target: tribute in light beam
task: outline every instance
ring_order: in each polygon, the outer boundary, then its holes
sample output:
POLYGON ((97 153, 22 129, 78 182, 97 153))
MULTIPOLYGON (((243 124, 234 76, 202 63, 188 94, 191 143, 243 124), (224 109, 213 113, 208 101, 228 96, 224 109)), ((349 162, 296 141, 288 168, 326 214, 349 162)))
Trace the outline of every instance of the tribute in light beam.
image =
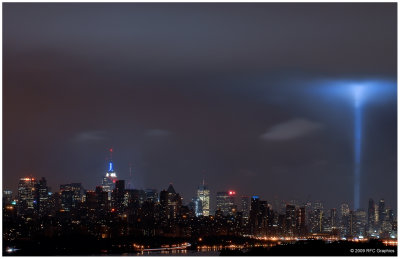
POLYGON ((368 100, 368 104, 373 104, 386 103, 389 101, 396 102, 397 90, 397 82, 394 80, 370 78, 371 79, 320 79, 313 82, 308 89, 310 94, 323 98, 324 103, 333 105, 331 107, 336 108, 338 99, 348 100, 354 110, 354 139, 354 179, 354 210, 360 209, 361 174, 362 164, 362 140, 363 136, 362 132, 363 116, 363 108, 368 100))
POLYGON ((355 106, 354 135, 354 174, 354 209, 356 210, 360 208, 360 186, 361 176, 360 178, 361 172, 361 148, 362 140, 361 142, 362 136, 362 118, 361 101, 362 89, 361 85, 354 88, 354 102, 355 106))

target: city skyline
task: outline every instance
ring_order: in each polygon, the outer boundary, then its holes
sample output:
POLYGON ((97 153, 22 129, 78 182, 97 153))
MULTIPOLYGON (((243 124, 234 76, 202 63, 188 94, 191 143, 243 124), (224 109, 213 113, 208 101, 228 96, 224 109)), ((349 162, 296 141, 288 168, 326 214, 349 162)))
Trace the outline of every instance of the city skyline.
MULTIPOLYGON (((7 190, 3 190, 3 210, 7 220, 22 220, 28 223, 32 220, 51 218, 62 220, 64 215, 69 215, 78 219, 72 222, 86 221, 86 217, 97 215, 97 223, 104 222, 108 214, 119 217, 128 223, 134 223, 137 217, 146 219, 143 231, 144 235, 156 236, 155 232, 146 232, 149 221, 164 226, 167 233, 176 227, 175 223, 192 222, 196 217, 198 221, 203 221, 226 218, 228 231, 235 235, 244 236, 249 234, 255 237, 266 237, 274 239, 277 235, 293 237, 302 237, 310 235, 320 235, 338 240, 342 239, 353 240, 353 238, 362 240, 366 237, 371 238, 397 238, 397 212, 385 203, 383 198, 375 202, 371 197, 368 201, 368 209, 351 209, 348 203, 342 202, 339 208, 327 208, 322 201, 305 201, 293 200, 289 202, 274 200, 266 200, 257 195, 247 196, 240 196, 233 190, 217 192, 216 197, 215 211, 210 210, 209 196, 210 192, 203 192, 209 190, 204 181, 198 189, 197 196, 189 203, 184 203, 183 198, 171 184, 159 192, 154 189, 139 190, 126 188, 125 180, 118 179, 110 158, 108 168, 101 186, 97 186, 94 190, 85 190, 81 183, 61 184, 58 192, 51 192, 45 178, 38 179, 30 177, 20 178, 16 195, 7 190)), ((8 234, 10 240, 15 235, 11 227, 8 234)), ((118 235, 126 235, 129 228, 121 231, 118 235)), ((108 231, 103 232, 99 234, 110 237, 108 231)), ((189 232, 194 230, 189 228, 189 232)), ((161 235, 166 234, 161 231, 161 235)))
MULTIPOLYGON (((328 211, 331 209, 338 209, 345 204, 353 211, 361 210, 366 211, 370 205, 370 200, 384 200, 384 197, 369 197, 368 200, 362 201, 360 208, 353 208, 351 200, 336 201, 336 206, 327 206, 323 200, 318 198, 303 200, 296 197, 285 200, 276 196, 270 197, 259 196, 257 190, 250 193, 239 193, 231 188, 224 190, 210 190, 209 185, 203 177, 202 183, 193 191, 193 195, 189 197, 185 197, 181 196, 182 200, 182 204, 186 205, 195 202, 194 198, 198 197, 201 203, 207 204, 205 208, 201 207, 202 212, 198 214, 195 208, 196 216, 206 216, 213 215, 218 209, 218 195, 222 195, 222 199, 233 199, 227 207, 222 210, 227 211, 229 207, 235 204, 239 210, 241 203, 241 199, 255 197, 268 201, 273 206, 274 210, 280 211, 283 205, 289 205, 304 206, 308 203, 316 203, 325 204, 324 210, 328 211), (205 196, 209 196, 208 200, 204 203, 205 196), (207 189, 207 193, 203 192, 207 189), (207 214, 203 212, 207 210, 207 214)), ((109 200, 111 200, 111 194, 115 187, 115 181, 124 180, 124 189, 149 190, 159 192, 167 190, 166 184, 160 188, 156 188, 153 186, 149 186, 145 188, 132 188, 129 184, 130 180, 118 178, 117 173, 114 169, 114 163, 112 159, 113 148, 110 149, 110 156, 108 156, 107 167, 100 183, 93 188, 85 188, 85 184, 72 181, 68 183, 58 184, 59 188, 54 189, 48 186, 50 192, 62 192, 64 185, 78 184, 82 187, 82 192, 87 191, 94 191, 97 187, 102 187, 104 191, 108 192, 109 200)), ((19 179, 31 179, 36 181, 41 178, 44 180, 46 179, 42 177, 35 177, 31 176, 19 179)), ((386 202, 386 207, 392 209, 397 212, 397 207, 394 207, 386 202)), ((2 189, 7 192, 11 191, 14 195, 19 193, 18 191, 6 189, 2 189)), ((171 181, 168 186, 174 186, 171 181)))

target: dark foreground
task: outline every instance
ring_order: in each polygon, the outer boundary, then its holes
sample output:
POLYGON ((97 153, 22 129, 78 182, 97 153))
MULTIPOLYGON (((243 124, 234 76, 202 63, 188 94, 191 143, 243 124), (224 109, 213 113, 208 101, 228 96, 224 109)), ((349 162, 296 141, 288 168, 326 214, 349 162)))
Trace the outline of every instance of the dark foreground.
MULTIPOLYGON (((246 244, 249 246, 262 245, 253 239, 226 236, 224 237, 208 237, 203 239, 201 243, 198 243, 194 240, 185 240, 178 238, 154 237, 140 238, 140 241, 136 238, 102 239, 98 239, 88 236, 62 236, 64 237, 42 238, 34 240, 22 240, 10 242, 3 242, 3 256, 7 255, 12 256, 46 256, 50 255, 54 256, 67 255, 71 256, 78 255, 108 255, 137 254, 138 251, 132 248, 132 243, 138 241, 149 245, 149 247, 159 247, 163 244, 176 244, 186 241, 190 241, 192 245, 187 251, 187 255, 196 255, 197 248, 202 245, 213 245, 217 244, 225 246, 232 243, 239 244, 246 244), (10 253, 9 249, 16 249, 10 253)), ((329 243, 318 240, 307 240, 294 243, 284 243, 277 245, 270 243, 263 243, 269 247, 253 247, 248 249, 240 250, 222 249, 219 255, 226 256, 397 256, 397 246, 387 246, 378 240, 372 240, 363 243, 357 242, 340 241, 329 243)))
POLYGON ((397 256, 397 246, 386 246, 376 239, 365 243, 360 243, 344 241, 339 241, 331 243, 325 243, 324 241, 314 240, 308 240, 306 241, 299 241, 293 244, 283 244, 267 248, 261 247, 255 247, 246 252, 238 250, 222 250, 220 255, 225 256, 397 256))

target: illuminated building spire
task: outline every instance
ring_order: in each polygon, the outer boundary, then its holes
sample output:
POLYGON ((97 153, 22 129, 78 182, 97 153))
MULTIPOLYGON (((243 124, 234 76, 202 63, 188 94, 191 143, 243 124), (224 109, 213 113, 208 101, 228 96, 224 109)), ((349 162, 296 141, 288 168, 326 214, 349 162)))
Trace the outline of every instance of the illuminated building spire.
POLYGON ((110 159, 108 167, 108 172, 112 172, 114 171, 112 159, 112 155, 113 149, 111 148, 109 149, 110 155, 110 159))

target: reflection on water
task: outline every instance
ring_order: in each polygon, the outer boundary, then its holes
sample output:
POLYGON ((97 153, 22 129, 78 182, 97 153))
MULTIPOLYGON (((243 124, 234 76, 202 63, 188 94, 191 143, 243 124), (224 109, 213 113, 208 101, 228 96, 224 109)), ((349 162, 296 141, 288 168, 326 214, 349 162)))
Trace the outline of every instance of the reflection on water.
POLYGON ((123 254, 121 255, 133 256, 131 255, 142 256, 219 256, 220 252, 220 250, 216 249, 205 249, 191 250, 181 249, 183 250, 179 250, 159 251, 144 251, 137 253, 130 253, 123 254))

